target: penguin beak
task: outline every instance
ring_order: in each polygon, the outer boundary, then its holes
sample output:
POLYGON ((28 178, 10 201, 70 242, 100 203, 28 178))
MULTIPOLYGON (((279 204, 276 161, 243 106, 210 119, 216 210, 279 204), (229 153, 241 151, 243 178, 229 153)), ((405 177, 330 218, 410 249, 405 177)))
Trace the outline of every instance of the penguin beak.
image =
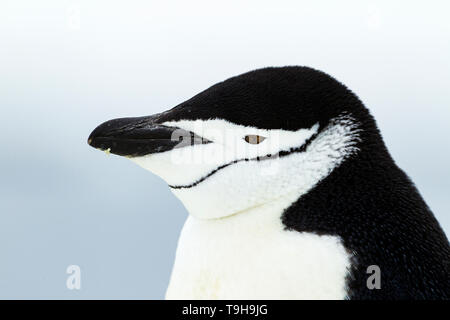
POLYGON ((88 139, 88 145, 106 152, 122 156, 132 157, 136 157, 168 151, 178 147, 182 147, 190 145, 210 143, 210 141, 200 137, 192 132, 175 127, 166 126, 156 123, 154 115, 145 117, 125 118, 114 119, 103 123, 93 130, 88 139))

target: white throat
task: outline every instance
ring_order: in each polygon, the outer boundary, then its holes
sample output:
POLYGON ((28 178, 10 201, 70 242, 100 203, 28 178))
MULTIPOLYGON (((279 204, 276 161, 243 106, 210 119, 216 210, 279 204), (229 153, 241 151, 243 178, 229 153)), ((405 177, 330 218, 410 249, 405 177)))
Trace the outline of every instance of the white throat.
POLYGON ((280 217, 286 208, 290 206, 298 197, 294 194, 289 194, 277 200, 235 215, 224 218, 205 220, 190 216, 186 222, 179 240, 174 267, 166 295, 166 299, 346 299, 346 277, 350 263, 350 257, 339 238, 285 230, 281 222, 280 217))

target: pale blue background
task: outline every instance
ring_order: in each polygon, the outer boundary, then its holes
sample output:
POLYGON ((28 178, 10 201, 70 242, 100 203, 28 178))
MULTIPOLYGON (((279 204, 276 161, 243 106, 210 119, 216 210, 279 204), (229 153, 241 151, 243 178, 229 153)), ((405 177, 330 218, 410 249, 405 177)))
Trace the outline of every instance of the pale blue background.
POLYGON ((0 5, 0 105, 1 109, 0 166, 0 298, 162 298, 168 281, 179 232, 186 217, 186 211, 161 180, 124 159, 95 151, 86 144, 87 135, 99 123, 115 117, 147 115, 168 109, 213 84, 234 75, 263 66, 306 65, 321 69, 333 75, 353 89, 372 111, 376 118, 390 150, 400 166, 410 175, 448 233, 450 229, 450 155, 448 139, 450 108, 450 26, 448 2, 378 1, 365 3, 361 1, 203 1, 35 1, 1 0, 0 5), (82 272, 82 288, 79 292, 66 289, 66 267, 71 264, 80 265, 82 272))

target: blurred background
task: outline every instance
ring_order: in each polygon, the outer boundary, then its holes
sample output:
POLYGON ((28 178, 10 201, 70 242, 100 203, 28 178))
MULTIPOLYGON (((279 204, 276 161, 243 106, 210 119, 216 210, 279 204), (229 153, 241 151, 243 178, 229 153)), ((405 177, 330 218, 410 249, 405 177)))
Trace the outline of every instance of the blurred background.
POLYGON ((162 180, 123 158, 108 156, 89 147, 86 140, 91 130, 103 121, 118 117, 149 115, 172 107, 217 82, 252 69, 268 66, 305 65, 320 69, 332 75, 352 89, 373 113, 394 158, 413 180, 445 230, 450 234, 450 154, 448 133, 450 126, 450 26, 448 1, 419 2, 409 1, 156 1, 46 1, 2 0, 0 4, 0 100, 2 133, 0 137, 0 298, 29 298, 89 299, 94 298, 163 299, 173 262, 178 236, 187 213, 162 180), (77 264, 81 269, 81 290, 69 290, 66 286, 66 267, 77 264))

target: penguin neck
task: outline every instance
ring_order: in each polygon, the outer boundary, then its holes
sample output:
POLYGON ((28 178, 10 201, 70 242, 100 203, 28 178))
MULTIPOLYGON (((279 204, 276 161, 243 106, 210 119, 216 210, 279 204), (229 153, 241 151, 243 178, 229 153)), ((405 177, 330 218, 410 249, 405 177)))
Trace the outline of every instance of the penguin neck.
POLYGON ((281 218, 285 210, 291 206, 299 197, 297 192, 291 192, 277 198, 269 202, 240 211, 228 216, 214 219, 204 219, 198 218, 190 214, 188 219, 193 223, 199 225, 208 225, 209 227, 222 228, 228 232, 235 233, 236 237, 243 234, 253 234, 263 232, 266 234, 272 232, 277 232, 284 229, 281 218))
POLYGON ((281 223, 280 218, 285 209, 287 208, 294 202, 299 198, 298 192, 294 191, 281 196, 271 201, 265 203, 236 213, 232 215, 227 217, 220 218, 217 220, 224 220, 228 218, 238 218, 240 217, 245 218, 249 217, 251 218, 256 217, 262 223, 268 222, 272 223, 276 221, 281 223))

